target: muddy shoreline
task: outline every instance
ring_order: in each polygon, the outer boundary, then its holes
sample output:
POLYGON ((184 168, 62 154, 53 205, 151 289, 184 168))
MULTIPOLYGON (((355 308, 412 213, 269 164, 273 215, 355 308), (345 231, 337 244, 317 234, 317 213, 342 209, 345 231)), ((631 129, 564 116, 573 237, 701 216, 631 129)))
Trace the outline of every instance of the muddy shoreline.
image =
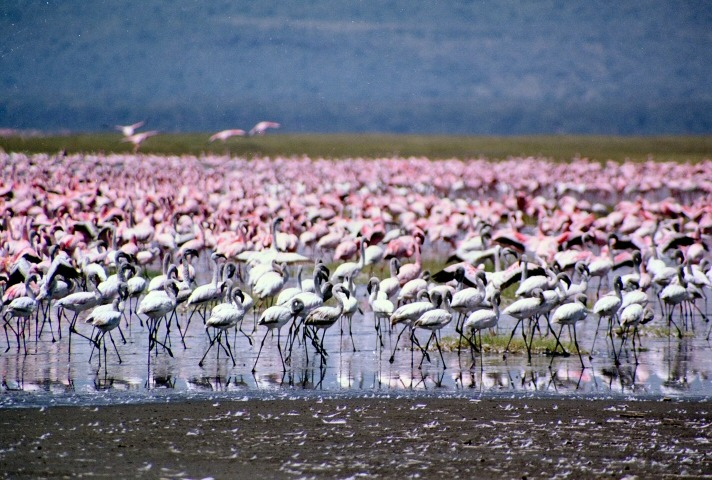
POLYGON ((643 478, 678 476, 697 478, 712 475, 712 401, 543 398, 355 398, 314 398, 289 400, 219 400, 131 405, 0 409, 0 471, 3 478, 54 478, 76 476, 165 478, 351 478, 362 476, 384 478, 464 476, 483 478, 619 478, 631 475, 643 478))

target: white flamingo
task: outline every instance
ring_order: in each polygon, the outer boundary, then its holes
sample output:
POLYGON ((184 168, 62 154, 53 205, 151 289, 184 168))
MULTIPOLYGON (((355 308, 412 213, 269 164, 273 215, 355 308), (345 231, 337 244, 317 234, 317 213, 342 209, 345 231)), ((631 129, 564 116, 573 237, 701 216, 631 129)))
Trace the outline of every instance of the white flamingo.
POLYGON ((277 305, 267 308, 260 317, 258 324, 268 328, 261 342, 255 362, 252 371, 254 374, 263 347, 267 336, 270 331, 277 330, 277 342, 279 354, 282 361, 283 371, 286 371, 285 362, 281 347, 280 336, 281 328, 287 324, 290 320, 294 320, 304 307, 302 301, 298 299, 293 299, 289 307, 282 305, 277 305))
POLYGON ((140 121, 133 124, 127 125, 115 125, 116 130, 120 130, 124 137, 129 137, 135 134, 137 129, 141 128, 145 123, 145 121, 140 121))
POLYGON ((279 123, 270 121, 260 121, 247 133, 251 136, 258 135, 264 135, 268 129, 276 129, 281 126, 279 123))
POLYGON ((203 367, 203 363, 209 351, 217 342, 219 346, 226 350, 235 367, 236 363, 229 341, 222 343, 222 335, 229 329, 237 326, 243 319, 246 313, 242 306, 242 291, 235 285, 226 284, 222 287, 227 289, 224 302, 217 305, 212 308, 210 317, 206 321, 205 326, 206 330, 211 328, 218 331, 211 340, 208 348, 199 362, 199 366, 203 367))
MULTIPOLYGON (((564 349, 560 342, 560 336, 564 326, 570 326, 573 330, 573 338, 580 360, 582 368, 585 368, 578 344, 576 332, 576 323, 585 320, 590 312, 586 307, 587 296, 583 294, 579 294, 576 298, 577 301, 559 306, 554 312, 552 318, 552 322, 561 326, 556 337, 557 341, 554 351, 555 353, 559 345, 564 349)), ((553 363, 553 355, 551 360, 553 363)), ((565 349, 563 354, 566 354, 565 349)))
POLYGON ((413 327, 427 330, 432 332, 425 346, 421 349, 423 353, 419 367, 420 369, 425 358, 425 354, 433 338, 442 361, 443 369, 447 368, 438 339, 437 333, 452 321, 452 314, 449 309, 449 294, 442 299, 444 304, 437 308, 435 308, 424 313, 413 323, 413 327))
POLYGON ((245 130, 239 129, 226 129, 228 130, 223 130, 216 133, 209 137, 209 142, 213 142, 217 140, 221 140, 225 144, 226 140, 234 136, 245 136, 246 134, 245 130))

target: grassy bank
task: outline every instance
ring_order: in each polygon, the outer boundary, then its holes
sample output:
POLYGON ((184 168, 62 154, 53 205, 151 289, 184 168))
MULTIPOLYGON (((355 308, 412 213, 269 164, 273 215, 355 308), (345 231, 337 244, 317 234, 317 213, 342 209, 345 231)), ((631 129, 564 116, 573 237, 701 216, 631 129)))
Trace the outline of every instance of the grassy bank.
MULTIPOLYGON (((577 157, 583 157, 596 160, 641 161, 648 159, 698 162, 712 157, 712 136, 617 137, 597 136, 528 136, 506 137, 353 134, 331 135, 301 134, 273 134, 262 137, 233 138, 225 142, 208 143, 209 133, 187 133, 183 134, 163 134, 147 139, 140 149, 143 153, 200 155, 206 153, 240 156, 278 156, 305 155, 313 157, 341 158, 345 157, 424 156, 435 159, 452 158, 465 159, 483 157, 494 159, 502 159, 512 156, 542 156, 562 161, 577 157)), ((83 152, 132 152, 132 145, 121 141, 121 135, 110 133, 58 136, 18 136, 0 137, 0 147, 6 151, 33 153, 64 150, 68 153, 83 152)))

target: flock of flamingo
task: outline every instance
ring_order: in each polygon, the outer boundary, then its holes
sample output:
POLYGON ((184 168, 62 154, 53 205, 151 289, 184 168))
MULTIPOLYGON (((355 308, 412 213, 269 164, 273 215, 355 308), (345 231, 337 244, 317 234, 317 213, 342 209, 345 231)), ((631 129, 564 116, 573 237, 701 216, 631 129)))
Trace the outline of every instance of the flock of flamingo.
MULTIPOLYGON (((372 322, 375 349, 384 348, 384 336, 398 334, 389 361, 408 340, 412 351, 420 352, 420 366, 437 351, 445 368, 441 343, 445 331, 458 337, 457 349, 477 363, 476 352, 482 354, 482 331, 504 329, 510 340, 520 332, 531 361, 533 339, 550 335, 557 341, 551 357, 569 354, 560 338, 566 327, 585 369, 575 325, 593 320, 617 363, 624 349, 639 349, 639 326, 652 323, 668 328, 671 336, 696 335, 695 319, 707 321, 706 298, 712 273, 708 244, 712 226, 712 164, 595 162, 580 158, 561 164, 540 158, 512 158, 502 161, 411 158, 349 159, 199 157, 112 154, 36 155, 0 152, 0 284, 2 288, 2 321, 8 349, 28 354, 27 343, 44 339, 71 342, 73 336, 91 343, 106 367, 107 338, 121 362, 114 336, 125 323, 138 321, 149 340, 148 353, 178 355, 191 323, 205 329, 209 345, 199 364, 214 347, 235 363, 234 338, 242 331, 256 355, 253 372, 266 344, 277 349, 285 371, 298 347, 308 363, 311 351, 322 367, 329 361, 323 335, 339 321, 350 333, 352 322, 372 322), (211 262, 210 279, 206 280, 205 261, 211 262), (445 266, 428 272, 428 262, 445 266)), ((594 337, 588 356, 597 354, 594 337)))
MULTIPOLYGON (((209 137, 208 141, 211 143, 220 139, 224 144, 229 138, 237 136, 241 137, 258 135, 262 136, 270 129, 276 129, 281 127, 280 123, 269 121, 261 121, 248 131, 241 129, 228 129, 217 132, 209 137)), ((159 131, 153 130, 139 132, 138 130, 145 125, 146 121, 140 121, 135 123, 126 125, 116 125, 115 129, 122 133, 123 137, 121 141, 125 143, 131 143, 133 146, 133 152, 137 153, 142 143, 148 139, 159 134, 159 131)))

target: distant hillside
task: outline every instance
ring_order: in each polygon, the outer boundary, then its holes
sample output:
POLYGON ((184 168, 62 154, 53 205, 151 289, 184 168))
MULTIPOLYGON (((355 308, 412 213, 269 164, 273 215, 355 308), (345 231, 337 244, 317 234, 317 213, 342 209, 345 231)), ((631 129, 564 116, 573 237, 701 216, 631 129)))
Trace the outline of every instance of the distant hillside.
POLYGON ((479 2, 343 1, 281 2, 192 1, 154 2, 99 1, 87 2, 7 1, 0 6, 0 127, 98 131, 111 129, 117 123, 148 119, 147 127, 168 131, 207 131, 230 127, 249 127, 260 119, 280 121, 287 132, 369 132, 485 134, 570 133, 625 134, 712 133, 712 4, 707 2, 554 2, 479 2))

